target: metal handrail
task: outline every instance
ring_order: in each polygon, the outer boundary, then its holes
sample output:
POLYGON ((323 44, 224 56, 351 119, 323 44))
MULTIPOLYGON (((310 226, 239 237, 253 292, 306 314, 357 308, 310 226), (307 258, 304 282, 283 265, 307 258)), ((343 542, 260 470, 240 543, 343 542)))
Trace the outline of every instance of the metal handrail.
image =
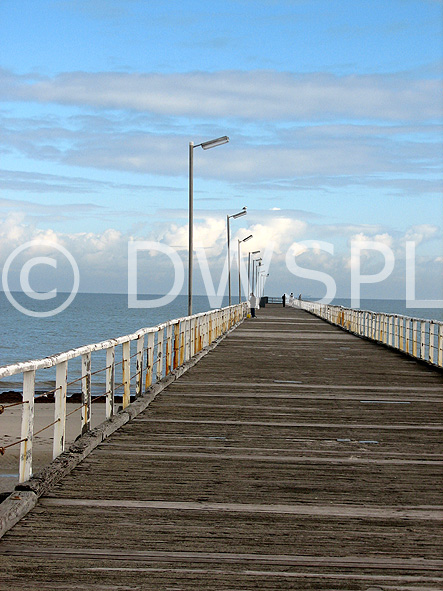
MULTIPOLYGON (((32 476, 32 454, 34 431, 34 411, 36 371, 56 367, 56 382, 54 390, 54 421, 43 429, 53 426, 53 459, 57 457, 65 450, 66 408, 69 385, 81 381, 82 400, 81 405, 77 410, 81 410, 80 433, 83 434, 91 429, 92 397, 91 388, 94 375, 105 370, 105 393, 100 396, 105 398, 107 420, 116 413, 115 393, 118 388, 122 388, 122 409, 130 405, 132 393, 137 399, 155 382, 159 382, 221 336, 246 317, 248 308, 247 302, 172 320, 153 327, 143 328, 131 334, 87 345, 41 359, 27 361, 0 367, 0 379, 19 374, 23 375, 21 436, 16 442, 0 447, 0 454, 13 445, 20 444, 19 483, 23 482, 32 476), (99 372, 91 372, 91 355, 98 351, 106 351, 106 366, 99 372), (68 383, 68 361, 81 358, 81 377, 68 383), (115 384, 116 367, 121 365, 122 384, 115 384), (121 346, 121 361, 116 361, 116 349, 121 346), (135 360, 135 373, 131 374, 131 358, 135 360), (136 352, 131 356, 131 346, 136 343, 136 352)), ((10 406, 4 405, 3 411, 10 406)))
POLYGON ((383 344, 413 357, 424 361, 437 367, 443 367, 443 322, 435 320, 410 317, 401 314, 385 313, 350 308, 296 299, 287 304, 290 306, 303 309, 349 332, 383 344))

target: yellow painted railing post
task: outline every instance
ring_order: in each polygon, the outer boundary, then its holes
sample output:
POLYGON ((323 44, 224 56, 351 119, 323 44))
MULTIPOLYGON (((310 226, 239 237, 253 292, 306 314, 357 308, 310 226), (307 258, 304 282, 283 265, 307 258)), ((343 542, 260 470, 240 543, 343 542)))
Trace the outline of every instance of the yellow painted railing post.
POLYGON ((146 356, 146 370, 145 387, 146 391, 152 384, 153 377, 154 355, 154 347, 155 333, 153 332, 148 333, 146 356))
POLYGON ((144 335, 140 335, 137 339, 136 368, 136 378, 135 393, 136 399, 143 394, 143 373, 144 343, 144 335))
POLYGON ((166 355, 165 372, 165 376, 166 376, 170 373, 172 361, 172 326, 173 325, 169 324, 166 329, 166 355))

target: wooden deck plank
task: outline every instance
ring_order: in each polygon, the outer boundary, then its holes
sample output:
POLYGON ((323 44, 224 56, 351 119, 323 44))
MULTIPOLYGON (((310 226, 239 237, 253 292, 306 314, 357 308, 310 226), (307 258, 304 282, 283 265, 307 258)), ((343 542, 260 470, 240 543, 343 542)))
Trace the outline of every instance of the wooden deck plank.
POLYGON ((162 589, 233 591, 292 589, 431 590, 442 589, 441 515, 443 378, 439 372, 372 343, 349 335, 302 311, 270 306, 242 325, 188 373, 162 393, 143 414, 116 432, 46 496, 0 543, 0 590, 106 589, 162 589))

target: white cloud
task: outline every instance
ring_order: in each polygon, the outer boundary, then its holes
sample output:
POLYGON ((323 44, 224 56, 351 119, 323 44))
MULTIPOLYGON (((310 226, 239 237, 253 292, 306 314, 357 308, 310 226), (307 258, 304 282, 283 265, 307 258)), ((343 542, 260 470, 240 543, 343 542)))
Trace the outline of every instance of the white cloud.
POLYGON ((349 242, 369 242, 367 241, 378 242, 388 247, 392 247, 394 240, 394 238, 386 232, 381 234, 375 234, 371 236, 366 235, 364 232, 361 232, 352 236, 351 235, 349 242))
MULTIPOLYGON (((241 249, 245 259, 248 251, 261 250, 262 254, 272 245, 274 252, 270 268, 269 289, 284 290, 290 282, 294 285, 290 290, 307 292, 318 294, 323 289, 318 281, 309 284, 291 275, 285 265, 286 252, 297 258, 297 264, 301 267, 330 273, 339 287, 339 293, 346 295, 349 285, 349 244, 345 247, 338 242, 344 237, 333 238, 334 254, 330 254, 318 248, 306 248, 301 242, 309 239, 315 247, 315 241, 323 239, 323 226, 302 221, 295 216, 276 216, 266 221, 256 221, 251 211, 251 225, 243 224, 232 227, 232 246, 235 259, 237 252, 237 238, 242 238, 249 234, 255 236, 241 249)), ((64 233, 40 229, 27 223, 22 216, 12 214, 0 220, 0 261, 2 265, 15 248, 32 239, 38 239, 47 244, 55 242, 65 247, 72 254, 80 269, 81 289, 88 291, 106 291, 125 292, 127 279, 127 243, 134 238, 111 227, 100 233, 64 233)), ((368 232, 368 227, 361 227, 358 233, 355 226, 341 229, 348 238, 378 240, 392 248, 396 257, 395 271, 380 293, 394 297, 403 297, 399 286, 404 286, 404 244, 406 237, 421 235, 432 236, 436 234, 433 227, 421 226, 395 235, 388 232, 368 232)), ((216 284, 226 256, 226 226, 224 217, 209 215, 200 217, 195 226, 195 240, 204 246, 207 258, 216 284)), ((177 249, 186 267, 187 259, 187 225, 170 222, 156 235, 152 233, 138 239, 158 240, 177 249)), ((147 254, 141 265, 149 265, 143 275, 150 293, 162 293, 169 284, 171 268, 158 262, 157 256, 149 263, 147 254)), ((438 298, 438 283, 434 280, 442 261, 441 257, 423 256, 417 251, 417 276, 423 289, 428 285, 428 291, 438 298)), ((363 251, 362 256, 363 272, 367 274, 376 273, 383 262, 376 251, 363 251)), ((196 293, 203 288, 196 268, 196 293)), ((17 284, 20 267, 12 269, 17 284)), ((62 287, 69 283, 68 275, 61 280, 62 287)), ((60 273, 66 273, 61 265, 60 273)))
POLYGON ((407 231, 404 237, 405 241, 413 241, 417 245, 436 237, 440 230, 437 225, 429 224, 423 224, 410 227, 407 231))
POLYGON ((175 116, 212 117, 238 117, 247 119, 328 118, 342 117, 364 119, 425 119, 441 116, 440 96, 441 84, 439 80, 414 79, 404 75, 366 75, 338 76, 324 73, 302 74, 259 70, 250 72, 239 71, 195 72, 181 74, 82 72, 67 72, 54 77, 38 78, 17 76, 3 70, 1 78, 3 99, 89 106, 100 108, 125 109, 175 116))

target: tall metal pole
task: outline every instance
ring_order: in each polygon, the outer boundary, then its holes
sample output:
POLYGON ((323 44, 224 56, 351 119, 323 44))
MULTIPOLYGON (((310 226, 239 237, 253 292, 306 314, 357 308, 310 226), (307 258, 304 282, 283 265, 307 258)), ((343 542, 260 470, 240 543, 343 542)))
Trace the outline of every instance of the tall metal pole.
POLYGON ((251 256, 251 252, 249 252, 248 255, 248 279, 247 286, 248 284, 247 298, 246 296, 247 301, 249 300, 250 292, 250 266, 251 256))
POLYGON ((259 275, 258 274, 258 269, 260 265, 260 263, 259 261, 255 269, 256 274, 255 275, 255 285, 257 293, 254 294, 258 297, 258 290, 259 286, 258 279, 259 275))
POLYGON ((241 246, 241 242, 238 238, 238 269, 239 289, 239 300, 238 302, 240 305, 241 301, 241 261, 240 259, 241 255, 241 251, 240 244, 241 246))
POLYGON ((230 215, 227 215, 227 240, 228 262, 228 280, 229 306, 231 306, 231 269, 230 248, 230 236, 229 219, 230 215))
POLYGON ((190 141, 189 146, 189 227, 188 264, 188 316, 192 315, 192 300, 193 278, 193 155, 194 143, 190 141))

